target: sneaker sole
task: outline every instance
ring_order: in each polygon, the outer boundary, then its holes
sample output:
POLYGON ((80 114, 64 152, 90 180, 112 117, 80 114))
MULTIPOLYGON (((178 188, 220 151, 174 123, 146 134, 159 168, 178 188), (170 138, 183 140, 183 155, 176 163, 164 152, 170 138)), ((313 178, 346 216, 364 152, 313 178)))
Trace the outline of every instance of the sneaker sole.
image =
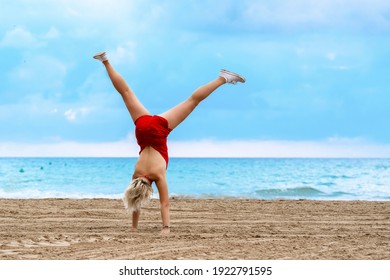
POLYGON ((95 59, 99 58, 104 55, 105 55, 105 52, 100 52, 96 53, 93 57, 95 59))
POLYGON ((242 76, 236 73, 223 69, 220 71, 227 74, 229 74, 238 78, 241 79, 241 82, 244 83, 246 82, 246 79, 242 76))

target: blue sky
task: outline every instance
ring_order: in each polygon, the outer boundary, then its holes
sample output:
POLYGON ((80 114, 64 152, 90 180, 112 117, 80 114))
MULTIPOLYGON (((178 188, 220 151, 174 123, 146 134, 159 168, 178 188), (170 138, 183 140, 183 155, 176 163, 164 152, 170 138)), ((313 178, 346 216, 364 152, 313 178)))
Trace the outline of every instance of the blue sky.
POLYGON ((241 73, 248 79, 246 84, 233 86, 227 85, 219 89, 208 99, 178 128, 169 136, 171 156, 390 156, 390 92, 389 88, 390 66, 390 2, 385 0, 269 1, 191 1, 59 0, 55 1, 1 0, 0 51, 1 55, 0 112, 0 156, 27 155, 135 156, 138 150, 133 134, 134 127, 120 97, 112 87, 101 64, 91 58, 94 53, 103 50, 108 52, 112 62, 125 78, 144 104, 152 113, 159 114, 185 99, 197 87, 216 77, 221 67, 241 73))

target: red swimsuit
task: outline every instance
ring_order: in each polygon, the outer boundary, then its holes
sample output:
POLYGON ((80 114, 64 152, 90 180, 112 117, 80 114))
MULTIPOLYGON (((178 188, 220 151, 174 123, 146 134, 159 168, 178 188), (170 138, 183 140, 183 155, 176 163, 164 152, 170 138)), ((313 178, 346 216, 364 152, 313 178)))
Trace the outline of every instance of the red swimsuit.
POLYGON ((153 116, 149 115, 145 115, 140 117, 135 120, 135 133, 138 145, 140 146, 140 153, 148 146, 150 146, 159 152, 166 162, 167 167, 168 165, 168 155, 167 138, 169 134, 172 130, 168 126, 168 121, 164 118, 160 116, 155 115, 153 116))

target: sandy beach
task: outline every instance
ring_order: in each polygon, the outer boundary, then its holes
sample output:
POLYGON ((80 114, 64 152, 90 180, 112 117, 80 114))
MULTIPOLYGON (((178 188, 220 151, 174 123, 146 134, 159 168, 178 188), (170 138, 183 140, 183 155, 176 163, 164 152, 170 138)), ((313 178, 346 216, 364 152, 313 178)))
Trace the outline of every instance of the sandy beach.
POLYGON ((211 260, 222 259, 295 259, 299 260, 316 259, 375 259, 390 259, 390 202, 347 201, 229 200, 215 199, 217 200, 171 199, 172 232, 168 235, 159 234, 161 224, 158 200, 154 200, 143 210, 138 233, 130 233, 130 217, 124 210, 121 200, 99 199, 0 199, 0 259, 57 259, 61 260, 90 259, 159 259, 188 259, 192 260, 205 259, 211 260))

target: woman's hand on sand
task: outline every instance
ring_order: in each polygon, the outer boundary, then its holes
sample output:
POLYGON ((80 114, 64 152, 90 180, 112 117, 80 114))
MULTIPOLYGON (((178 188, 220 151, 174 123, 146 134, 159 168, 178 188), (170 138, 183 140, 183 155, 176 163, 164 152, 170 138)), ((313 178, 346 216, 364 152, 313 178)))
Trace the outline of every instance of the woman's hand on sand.
POLYGON ((162 234, 166 234, 170 233, 170 227, 168 226, 163 226, 162 230, 161 228, 161 232, 162 234))

